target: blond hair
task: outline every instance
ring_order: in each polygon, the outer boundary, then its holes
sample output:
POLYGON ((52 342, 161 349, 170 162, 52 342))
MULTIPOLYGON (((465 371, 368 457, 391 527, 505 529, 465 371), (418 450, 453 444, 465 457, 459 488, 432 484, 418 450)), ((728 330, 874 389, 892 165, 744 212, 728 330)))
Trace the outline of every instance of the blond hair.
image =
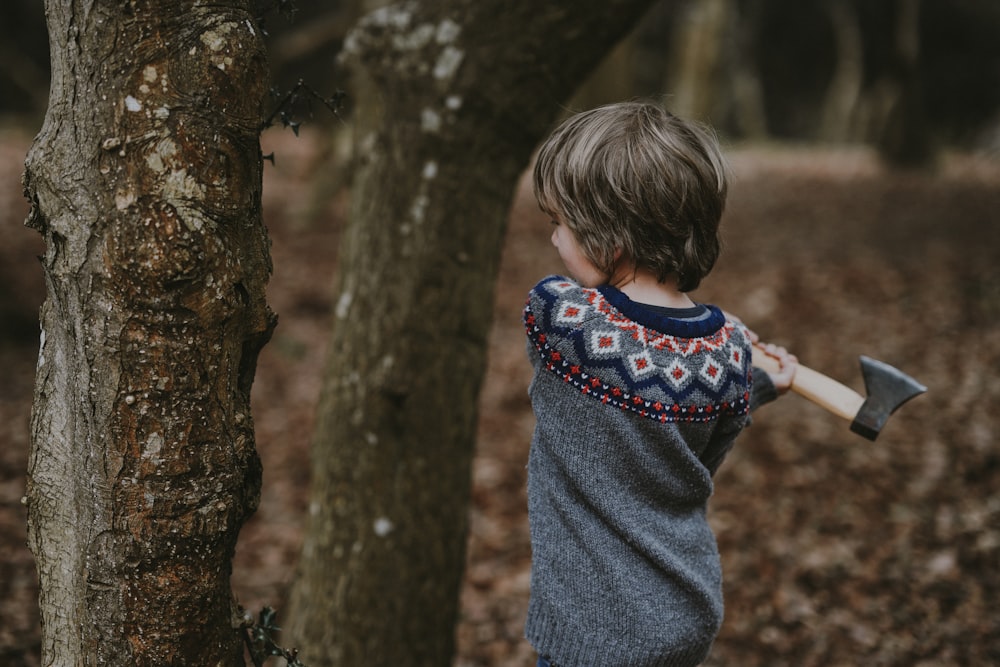
POLYGON ((714 133, 706 127, 680 118, 651 102, 634 101, 603 106, 570 117, 541 145, 534 171, 534 190, 541 209, 568 226, 590 262, 609 277, 615 272, 619 254, 638 269, 650 270, 661 282, 676 273, 680 291, 694 290, 713 267, 720 250, 718 228, 728 189, 725 163, 714 133))

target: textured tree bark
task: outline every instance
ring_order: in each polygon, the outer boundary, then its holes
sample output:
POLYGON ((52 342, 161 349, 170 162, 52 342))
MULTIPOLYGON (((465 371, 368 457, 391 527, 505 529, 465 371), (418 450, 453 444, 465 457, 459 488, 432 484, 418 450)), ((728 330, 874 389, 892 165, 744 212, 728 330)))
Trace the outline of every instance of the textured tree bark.
POLYGON ((263 297, 270 270, 268 243, 261 219, 260 103, 267 88, 264 52, 249 1, 220 0, 207 4, 193 0, 46 0, 51 47, 52 83, 48 113, 26 161, 25 192, 33 206, 28 221, 47 241, 42 264, 47 285, 36 384, 28 484, 29 544, 36 558, 41 587, 43 665, 242 665, 243 655, 237 610, 229 585, 230 563, 239 529, 259 500, 260 467, 254 444, 249 396, 257 355, 275 323, 263 297))
POLYGON ((349 666, 450 665, 463 562, 476 414, 506 212, 515 183, 532 150, 576 86, 652 2, 648 0, 563 0, 541 3, 494 0, 451 0, 442 2, 397 4, 369 14, 348 37, 344 54, 356 74, 353 88, 356 166, 350 222, 342 242, 334 333, 315 440, 311 514, 297 582, 293 588, 290 630, 306 664, 349 666))

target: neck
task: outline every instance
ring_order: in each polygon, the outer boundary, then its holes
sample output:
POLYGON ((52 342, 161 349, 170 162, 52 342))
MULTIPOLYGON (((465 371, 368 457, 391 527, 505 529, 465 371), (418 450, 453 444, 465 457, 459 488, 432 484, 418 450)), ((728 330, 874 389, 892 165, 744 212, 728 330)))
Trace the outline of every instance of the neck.
POLYGON ((611 283, 634 302, 671 308, 689 308, 695 305, 687 294, 677 289, 677 276, 670 276, 665 282, 659 282, 650 272, 640 270, 634 272, 630 271, 622 278, 611 283))

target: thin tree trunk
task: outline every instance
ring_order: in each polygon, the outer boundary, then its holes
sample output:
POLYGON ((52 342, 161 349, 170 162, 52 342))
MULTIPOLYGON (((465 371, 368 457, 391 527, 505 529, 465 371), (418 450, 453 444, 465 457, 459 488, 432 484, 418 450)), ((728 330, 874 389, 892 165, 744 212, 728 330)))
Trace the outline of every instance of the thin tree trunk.
POLYGON ((672 111, 682 116, 703 120, 718 116, 718 111, 726 109, 730 100, 729 73, 725 67, 727 63, 726 50, 730 48, 732 18, 735 8, 731 0, 698 0, 687 8, 685 18, 680 22, 674 60, 676 64, 668 82, 671 93, 669 104, 672 111))
POLYGON ((891 165, 905 167, 925 166, 932 163, 935 151, 929 134, 923 103, 919 69, 920 45, 920 0, 894 0, 896 24, 893 39, 893 56, 888 74, 883 80, 877 90, 881 95, 882 107, 885 111, 882 125, 878 129, 876 141, 881 157, 891 165))
POLYGON ((209 5, 191 0, 46 0, 52 59, 52 85, 47 117, 26 161, 25 185, 32 207, 28 222, 47 240, 42 266, 47 286, 32 419, 28 487, 29 544, 35 556, 41 584, 42 665, 238 665, 244 663, 237 609, 229 586, 230 562, 239 529, 258 503, 260 476, 248 403, 256 356, 274 324, 263 294, 271 266, 261 216, 260 102, 266 89, 265 58, 248 1, 218 0, 209 5))
POLYGON ((506 210, 517 179, 533 148, 574 88, 650 5, 652 0, 563 0, 541 3, 494 0, 456 0, 431 3, 402 3, 373 12, 348 38, 346 54, 357 77, 353 86, 356 166, 350 223, 342 241, 334 332, 315 441, 311 511, 299 577, 293 589, 290 629, 309 666, 449 666, 463 565, 477 397, 481 382, 506 210))
POLYGON ((768 138, 768 127, 764 92, 757 60, 760 21, 763 0, 750 0, 738 4, 730 13, 730 22, 729 31, 734 37, 734 44, 727 50, 732 79, 733 123, 737 137, 753 141, 762 141, 768 138))
POLYGON ((834 51, 836 64, 832 78, 826 92, 820 119, 819 139, 833 143, 844 143, 857 139, 855 127, 864 80, 864 49, 860 22, 855 8, 849 3, 842 0, 826 0, 824 7, 830 19, 835 45, 834 51))

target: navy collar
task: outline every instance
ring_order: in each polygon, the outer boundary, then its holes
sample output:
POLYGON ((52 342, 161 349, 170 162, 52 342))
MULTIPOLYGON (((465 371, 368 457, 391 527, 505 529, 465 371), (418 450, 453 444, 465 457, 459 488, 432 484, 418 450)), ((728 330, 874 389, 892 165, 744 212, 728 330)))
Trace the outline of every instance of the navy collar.
MULTIPOLYGON (((646 305, 633 301, 624 293, 611 285, 602 285, 596 288, 613 307, 628 318, 648 328, 663 334, 686 338, 695 338, 713 335, 723 327, 726 321, 725 315, 716 306, 704 304, 710 313, 707 317, 695 320, 678 319, 655 311, 646 305)), ((679 310, 679 314, 686 314, 683 310, 679 310)))

